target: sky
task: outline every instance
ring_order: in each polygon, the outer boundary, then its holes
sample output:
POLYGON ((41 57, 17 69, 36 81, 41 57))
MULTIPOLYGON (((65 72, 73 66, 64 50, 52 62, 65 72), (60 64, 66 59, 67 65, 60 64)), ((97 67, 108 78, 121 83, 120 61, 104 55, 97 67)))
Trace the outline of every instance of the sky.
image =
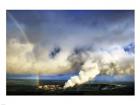
POLYGON ((42 75, 54 76, 58 79, 62 73, 67 79, 70 75, 77 74, 79 72, 83 63, 90 59, 94 60, 100 67, 101 74, 106 75, 134 75, 134 42, 134 10, 8 10, 7 13, 7 74, 20 75, 38 74, 42 75), (111 68, 111 63, 115 64, 114 69, 111 68), (103 69, 107 64, 108 70, 103 69))

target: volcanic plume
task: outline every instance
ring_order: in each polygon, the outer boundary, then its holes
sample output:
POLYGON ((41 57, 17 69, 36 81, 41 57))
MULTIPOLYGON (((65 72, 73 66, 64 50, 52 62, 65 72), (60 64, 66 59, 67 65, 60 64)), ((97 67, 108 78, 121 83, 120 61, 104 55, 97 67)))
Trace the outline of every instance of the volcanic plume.
POLYGON ((100 71, 97 64, 93 62, 91 61, 93 60, 89 60, 87 61, 83 64, 81 71, 80 69, 80 71, 78 76, 73 76, 65 83, 64 88, 73 87, 73 86, 82 84, 94 79, 96 76, 97 75, 101 72, 100 71))

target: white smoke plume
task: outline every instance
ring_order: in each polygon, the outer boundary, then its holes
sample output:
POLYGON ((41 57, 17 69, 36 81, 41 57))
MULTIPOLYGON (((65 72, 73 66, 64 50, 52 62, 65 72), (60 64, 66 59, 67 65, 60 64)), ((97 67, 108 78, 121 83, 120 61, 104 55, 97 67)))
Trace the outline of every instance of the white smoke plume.
POLYGON ((82 84, 87 82, 91 80, 94 80, 92 79, 96 77, 96 74, 97 76, 100 72, 100 71, 97 64, 92 62, 92 60, 87 60, 89 61, 86 61, 82 67, 82 69, 80 71, 78 76, 74 76, 72 77, 65 83, 64 88, 64 89, 69 87, 73 87, 73 86, 82 84))
POLYGON ((108 52, 104 51, 101 52, 101 51, 94 52, 88 51, 86 53, 84 52, 80 54, 71 56, 72 62, 78 63, 83 61, 85 62, 82 66, 78 76, 73 76, 65 83, 64 88, 64 89, 69 87, 73 87, 73 86, 82 84, 94 79, 100 72, 100 74, 111 75, 127 75, 134 74, 134 54, 129 54, 125 52, 122 48, 118 47, 112 51, 108 52))

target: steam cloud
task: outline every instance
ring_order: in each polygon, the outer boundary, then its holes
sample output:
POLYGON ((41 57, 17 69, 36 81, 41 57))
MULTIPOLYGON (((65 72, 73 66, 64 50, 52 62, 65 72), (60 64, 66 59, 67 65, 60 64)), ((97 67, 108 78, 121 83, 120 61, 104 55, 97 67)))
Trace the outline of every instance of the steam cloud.
POLYGON ((104 51, 100 52, 100 51, 95 52, 87 51, 81 53, 75 54, 74 55, 70 57, 73 61, 74 62, 75 60, 75 63, 83 62, 83 61, 85 62, 82 66, 78 76, 73 76, 65 83, 64 88, 72 87, 76 85, 82 84, 94 79, 100 72, 100 74, 113 75, 115 74, 120 75, 133 74, 134 72, 134 55, 132 54, 129 55, 129 54, 125 52, 122 48, 118 47, 114 49, 113 50, 113 51, 108 52, 104 51))
POLYGON ((79 76, 75 76, 71 77, 66 83, 65 82, 64 89, 66 88, 75 86, 77 84, 78 85, 88 82, 88 81, 94 79, 92 78, 96 77, 96 74, 97 76, 100 72, 99 68, 98 70, 98 66, 95 62, 94 64, 91 60, 87 60, 89 61, 86 61, 82 67, 82 69, 79 73, 79 76))

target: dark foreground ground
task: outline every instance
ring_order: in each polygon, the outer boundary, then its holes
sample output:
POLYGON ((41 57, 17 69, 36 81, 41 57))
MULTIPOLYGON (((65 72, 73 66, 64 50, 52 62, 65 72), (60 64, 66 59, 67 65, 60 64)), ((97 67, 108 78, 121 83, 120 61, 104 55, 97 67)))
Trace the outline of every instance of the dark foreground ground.
POLYGON ((65 81, 43 81, 43 80, 39 82, 39 85, 36 85, 36 81, 34 80, 7 80, 7 95, 134 95, 134 82, 124 82, 106 83, 91 83, 78 86, 72 87, 74 88, 63 89, 63 84, 64 86, 65 81))

